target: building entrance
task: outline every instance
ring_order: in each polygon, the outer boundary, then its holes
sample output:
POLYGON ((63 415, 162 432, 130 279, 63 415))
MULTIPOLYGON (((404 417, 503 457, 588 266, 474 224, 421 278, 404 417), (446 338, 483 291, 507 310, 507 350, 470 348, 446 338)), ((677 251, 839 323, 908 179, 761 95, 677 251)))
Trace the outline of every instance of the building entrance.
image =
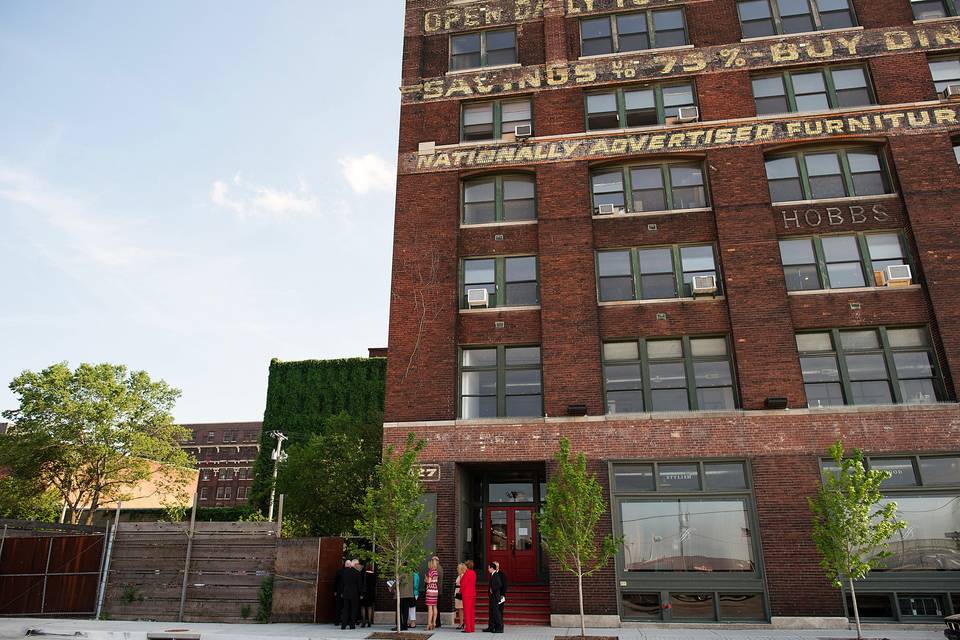
POLYGON ((512 507, 490 506, 487 512, 487 529, 488 533, 487 556, 490 562, 497 561, 510 580, 519 583, 536 581, 537 575, 538 537, 535 530, 535 515, 532 507, 512 507))

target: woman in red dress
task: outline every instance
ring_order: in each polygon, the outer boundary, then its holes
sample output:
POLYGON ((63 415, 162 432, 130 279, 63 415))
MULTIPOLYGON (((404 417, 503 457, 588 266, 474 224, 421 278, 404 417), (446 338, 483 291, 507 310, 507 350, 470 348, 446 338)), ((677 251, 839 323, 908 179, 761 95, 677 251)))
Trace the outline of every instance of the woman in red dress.
POLYGON ((469 560, 465 562, 467 569, 461 578, 460 589, 462 597, 464 622, 464 633, 475 633, 476 587, 477 576, 473 568, 473 562, 469 560))

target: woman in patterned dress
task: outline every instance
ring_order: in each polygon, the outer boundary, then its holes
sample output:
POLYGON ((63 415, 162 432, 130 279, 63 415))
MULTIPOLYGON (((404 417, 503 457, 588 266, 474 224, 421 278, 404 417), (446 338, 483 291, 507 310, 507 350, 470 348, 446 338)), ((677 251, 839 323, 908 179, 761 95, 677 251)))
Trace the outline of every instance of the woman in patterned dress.
POLYGON ((425 597, 428 613, 427 631, 435 629, 438 615, 439 578, 438 564, 437 560, 433 559, 428 563, 428 571, 426 576, 425 597))

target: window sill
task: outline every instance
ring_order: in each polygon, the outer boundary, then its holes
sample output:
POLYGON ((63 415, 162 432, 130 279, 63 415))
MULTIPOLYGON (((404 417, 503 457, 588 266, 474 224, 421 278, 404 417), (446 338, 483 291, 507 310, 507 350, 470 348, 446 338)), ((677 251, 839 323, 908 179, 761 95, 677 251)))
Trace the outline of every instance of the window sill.
POLYGON ((645 212, 629 212, 599 215, 594 213, 591 217, 595 220, 617 219, 628 218, 639 218, 657 216, 682 214, 687 213, 708 213, 713 211, 711 207, 706 207, 702 208, 679 209, 669 210, 665 210, 645 212))
POLYGON ((865 293, 885 291, 901 291, 918 290, 923 287, 919 284, 913 284, 902 286, 864 287, 827 289, 823 289, 803 291, 792 291, 788 292, 788 296, 805 296, 825 294, 829 295, 857 293, 865 293))
POLYGON ((793 37, 814 35, 839 33, 853 31, 864 31, 864 26, 854 26, 851 27, 823 30, 817 30, 805 32, 801 32, 786 34, 782 34, 767 36, 761 36, 749 38, 741 38, 740 43, 749 43, 770 40, 776 40, 793 37))
POLYGON ((645 49, 634 51, 604 54, 598 54, 586 56, 580 56, 577 60, 592 60, 608 58, 614 58, 650 54, 657 54, 662 52, 690 50, 696 47, 692 44, 650 49, 645 49))
POLYGON ((513 306, 488 308, 468 309, 460 309, 459 313, 464 315, 469 314, 479 314, 505 312, 520 311, 524 311, 541 310, 541 305, 525 305, 523 306, 513 306))
POLYGON ((652 305, 682 302, 696 302, 694 303, 725 301, 725 296, 719 295, 715 297, 706 295, 698 297, 690 297, 640 300, 606 301, 597 302, 599 307, 612 307, 641 305, 652 305))
POLYGON ((913 21, 913 25, 919 25, 934 24, 954 21, 958 20, 959 16, 947 16, 943 17, 935 18, 918 19, 913 21))
POLYGON ((480 229, 493 228, 507 226, 517 226, 534 225, 538 224, 538 220, 532 220, 526 221, 508 221, 488 223, 470 224, 465 224, 461 223, 459 229, 480 229))
POLYGON ((777 207, 800 206, 811 205, 819 205, 831 203, 851 203, 865 201, 872 201, 897 198, 901 195, 897 192, 892 193, 864 196, 858 196, 834 198, 815 199, 794 201, 772 202, 770 206, 777 207))
POLYGON ((519 68, 523 65, 519 63, 511 63, 511 64, 487 66, 449 71, 445 73, 445 76, 452 76, 476 73, 515 68, 519 68))

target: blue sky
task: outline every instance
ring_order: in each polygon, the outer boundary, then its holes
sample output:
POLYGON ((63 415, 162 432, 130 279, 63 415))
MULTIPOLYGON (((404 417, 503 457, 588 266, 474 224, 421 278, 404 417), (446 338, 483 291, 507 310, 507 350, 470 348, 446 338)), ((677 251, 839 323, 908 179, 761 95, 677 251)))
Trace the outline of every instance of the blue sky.
POLYGON ((0 408, 16 407, 6 384, 24 369, 37 370, 57 361, 125 363, 184 390, 175 415, 181 421, 254 420, 262 418, 269 359, 288 360, 366 355, 366 347, 386 345, 403 18, 403 3, 396 0, 166 0, 157 3, 120 0, 0 0, 0 408))

